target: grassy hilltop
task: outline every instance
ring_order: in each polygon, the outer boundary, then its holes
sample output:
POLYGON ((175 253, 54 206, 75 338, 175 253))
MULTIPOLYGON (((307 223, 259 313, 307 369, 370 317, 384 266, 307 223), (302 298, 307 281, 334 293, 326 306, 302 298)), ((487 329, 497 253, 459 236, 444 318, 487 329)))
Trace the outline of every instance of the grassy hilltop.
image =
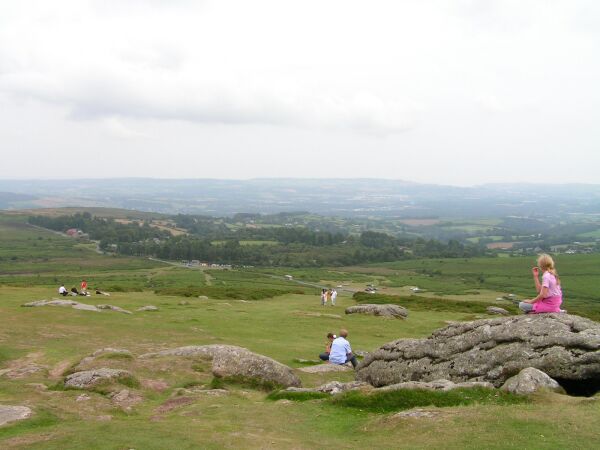
MULTIPOLYGON (((139 361, 135 356, 152 351, 180 346, 218 343, 239 345, 298 369, 305 365, 298 360, 312 360, 323 350, 325 333, 348 327, 354 350, 370 351, 391 340, 407 337, 424 337, 447 322, 487 317, 484 306, 493 304, 513 309, 510 301, 498 299, 510 293, 522 298, 533 295, 529 258, 428 259, 332 268, 215 270, 181 267, 143 258, 99 254, 95 243, 84 243, 27 224, 24 216, 0 213, 0 404, 25 405, 35 410, 32 419, 0 427, 0 448, 79 449, 301 448, 596 448, 600 408, 597 400, 542 393, 526 399, 496 397, 485 392, 419 400, 427 410, 438 413, 434 418, 398 418, 393 415, 416 399, 362 398, 281 400, 254 386, 226 383, 227 394, 215 396, 188 393, 218 386, 206 365, 193 359, 139 361), (129 388, 144 399, 128 412, 116 407, 105 391, 89 392, 89 399, 81 400, 82 391, 63 390, 62 379, 84 357, 106 346, 131 350, 133 358, 109 354, 100 364, 131 370, 136 378, 129 388), (22 303, 55 297, 58 283, 76 287, 82 279, 112 295, 77 299, 88 304, 110 303, 135 313, 128 315, 110 311, 94 312, 52 307, 22 308, 22 303), (408 320, 389 320, 367 316, 344 316, 344 308, 366 299, 352 295, 369 284, 375 285, 379 293, 366 298, 375 301, 394 301, 409 307, 408 320), (320 307, 317 287, 312 285, 342 286, 337 306, 320 307), (166 409, 173 399, 190 397, 194 400, 166 409), (297 284, 282 278, 288 273, 311 284, 297 284), (158 312, 136 312, 143 305, 157 305, 158 312)), ((571 312, 600 319, 600 305, 597 287, 600 276, 599 255, 561 255, 557 262, 565 290, 565 307, 571 312)), ((305 386, 315 386, 331 380, 352 381, 353 372, 314 374, 297 372, 305 386)))

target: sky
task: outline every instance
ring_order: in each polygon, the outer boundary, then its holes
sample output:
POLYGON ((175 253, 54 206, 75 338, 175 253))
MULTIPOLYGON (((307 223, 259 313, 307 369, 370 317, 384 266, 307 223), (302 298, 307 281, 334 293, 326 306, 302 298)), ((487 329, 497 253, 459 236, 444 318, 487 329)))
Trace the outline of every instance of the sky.
POLYGON ((244 179, 266 177, 329 178, 381 178, 466 186, 491 182, 600 183, 600 2, 572 0, 336 1, 130 0, 0 1, 0 178, 83 178, 132 177, 244 179))

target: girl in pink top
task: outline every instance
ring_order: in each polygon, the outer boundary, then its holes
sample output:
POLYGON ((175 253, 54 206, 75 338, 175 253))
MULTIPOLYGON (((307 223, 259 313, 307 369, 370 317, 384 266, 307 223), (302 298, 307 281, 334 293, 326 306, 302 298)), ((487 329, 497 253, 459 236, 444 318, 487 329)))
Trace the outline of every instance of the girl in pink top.
POLYGON ((537 263, 539 267, 534 267, 532 271, 537 293, 537 297, 519 303, 519 308, 527 313, 552 313, 565 312, 560 309, 562 302, 562 292, 559 277, 554 264, 552 257, 546 254, 543 254, 538 257, 537 263), (541 269, 543 273, 542 278, 542 282, 539 281, 539 270, 541 269))

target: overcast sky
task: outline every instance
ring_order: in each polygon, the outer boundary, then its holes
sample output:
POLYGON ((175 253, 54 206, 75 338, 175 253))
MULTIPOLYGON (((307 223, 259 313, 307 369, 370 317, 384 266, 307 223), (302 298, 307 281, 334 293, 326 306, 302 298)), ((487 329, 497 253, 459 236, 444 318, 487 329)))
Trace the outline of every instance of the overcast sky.
POLYGON ((600 182, 600 2, 571 0, 337 1, 72 0, 9 0, 0 2, 0 178, 112 177, 215 178, 295 177, 377 177, 462 185, 490 182, 600 182))

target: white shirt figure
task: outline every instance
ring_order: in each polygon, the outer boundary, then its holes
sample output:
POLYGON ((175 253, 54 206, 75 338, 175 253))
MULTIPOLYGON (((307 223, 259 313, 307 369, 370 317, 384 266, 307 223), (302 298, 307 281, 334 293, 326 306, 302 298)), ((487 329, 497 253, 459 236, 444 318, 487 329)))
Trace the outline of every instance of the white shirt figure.
POLYGON ((335 305, 336 303, 337 293, 338 292, 334 289, 331 294, 331 301, 332 305, 335 305))
POLYGON ((63 294, 68 292, 66 288, 65 287, 61 285, 59 288, 58 292, 59 294, 63 294))
POLYGON ((349 341, 344 338, 340 336, 335 339, 332 343, 329 358, 329 362, 336 364, 345 364, 347 361, 347 355, 352 352, 351 347, 349 341))

